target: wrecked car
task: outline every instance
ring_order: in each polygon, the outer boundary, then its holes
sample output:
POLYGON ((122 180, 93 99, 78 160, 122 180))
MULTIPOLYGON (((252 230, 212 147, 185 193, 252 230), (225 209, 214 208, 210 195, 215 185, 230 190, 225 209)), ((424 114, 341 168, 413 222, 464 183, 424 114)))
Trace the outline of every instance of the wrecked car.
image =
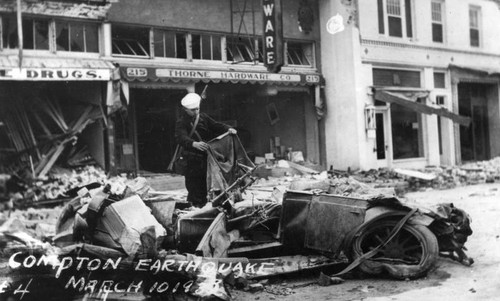
POLYGON ((120 300, 123 293, 141 293, 145 295, 173 294, 178 291, 199 297, 215 296, 224 300, 231 299, 224 284, 236 285, 240 281, 316 268, 333 267, 340 271, 331 276, 339 276, 355 269, 371 275, 387 274, 398 279, 415 278, 424 275, 433 267, 439 255, 445 255, 468 265, 473 261, 464 254, 464 245, 471 232, 469 215, 450 204, 442 204, 433 209, 417 208, 392 196, 351 197, 315 191, 289 190, 282 197, 262 200, 243 194, 254 181, 252 176, 255 166, 247 156, 236 135, 223 135, 210 142, 207 180, 210 203, 202 209, 189 208, 187 203, 163 197, 151 197, 144 178, 137 178, 120 185, 108 185, 98 188, 91 186, 79 189, 75 198, 66 204, 58 220, 56 234, 47 244, 28 237, 22 227, 13 223, 3 223, 1 233, 7 247, 11 238, 25 244, 6 248, 10 269, 6 275, 0 274, 1 284, 7 288, 0 298, 16 297, 17 288, 36 283, 38 294, 26 295, 24 300, 35 300, 41 296, 49 298, 56 292, 66 299, 81 295, 98 296, 115 294, 113 299, 120 300))
MULTIPOLYGON (((218 206, 188 213, 177 220, 176 235, 179 250, 205 257, 242 257, 271 259, 286 256, 315 254, 326 258, 321 264, 351 263, 342 273, 356 268, 368 274, 376 275, 385 273, 397 279, 416 278, 426 274, 434 265, 439 255, 446 255, 467 265, 474 262, 464 254, 464 244, 471 233, 470 219, 466 213, 450 204, 440 204, 434 209, 419 208, 404 203, 392 196, 377 196, 366 199, 304 191, 286 191, 281 203, 249 200, 237 202, 241 192, 234 183, 250 175, 248 171, 252 166, 238 142, 234 141, 230 149, 225 141, 228 137, 211 143, 212 151, 209 155, 209 169, 212 175, 208 177, 209 187, 222 190, 215 199, 220 202, 218 206), (219 154, 233 154, 230 159, 219 154), (220 201, 221 194, 225 197, 226 201, 220 201), (235 172, 231 175, 229 165, 235 172)), ((297 265, 295 269, 312 268, 322 264, 297 265)))

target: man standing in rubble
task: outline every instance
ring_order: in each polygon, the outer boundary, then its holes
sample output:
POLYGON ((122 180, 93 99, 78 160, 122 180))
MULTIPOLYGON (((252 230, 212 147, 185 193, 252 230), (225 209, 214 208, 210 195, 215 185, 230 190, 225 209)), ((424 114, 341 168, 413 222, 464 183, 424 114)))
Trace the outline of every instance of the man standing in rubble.
POLYGON ((188 93, 181 101, 183 110, 176 123, 175 132, 175 137, 176 141, 183 149, 182 155, 186 158, 187 166, 185 173, 185 185, 188 191, 188 202, 197 207, 203 207, 207 201, 207 184, 206 180, 207 174, 207 151, 209 146, 206 142, 226 132, 232 134, 236 134, 236 130, 222 123, 216 121, 206 114, 200 112, 200 108, 201 96, 195 93, 188 93), (190 135, 193 128, 195 126, 194 133, 190 135))

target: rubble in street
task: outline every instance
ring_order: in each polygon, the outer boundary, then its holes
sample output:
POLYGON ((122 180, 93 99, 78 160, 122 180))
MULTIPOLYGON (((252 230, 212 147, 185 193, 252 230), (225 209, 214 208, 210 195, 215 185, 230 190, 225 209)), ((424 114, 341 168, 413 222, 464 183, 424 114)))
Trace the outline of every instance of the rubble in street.
MULTIPOLYGON (((244 243, 239 249, 251 249, 258 246, 251 243, 251 231, 263 227, 272 232, 277 225, 273 220, 278 219, 284 194, 288 191, 311 191, 368 200, 381 195, 392 196, 409 190, 424 189, 443 189, 459 186, 500 180, 500 157, 489 161, 472 163, 455 167, 430 167, 417 172, 384 169, 350 173, 330 170, 321 172, 290 165, 286 168, 295 168, 296 172, 278 177, 259 178, 242 193, 240 203, 234 207, 233 218, 226 220, 232 229, 217 229, 213 222, 223 209, 209 206, 200 209, 187 206, 185 189, 179 187, 180 177, 167 175, 129 178, 125 175, 109 177, 99 168, 88 166, 77 170, 53 169, 47 178, 34 181, 22 191, 9 196, 17 199, 8 210, 0 212, 0 226, 1 266, 6 265, 5 259, 28 247, 30 253, 81 256, 122 256, 126 268, 135 263, 147 270, 157 269, 169 259, 206 263, 217 259, 217 264, 236 264, 226 260, 228 246, 236 240, 244 243), (194 236, 186 243, 196 246, 209 225, 214 234, 207 241, 207 247, 192 254, 179 253, 176 249, 174 234, 183 225, 194 236), (159 263, 150 260, 141 262, 145 258, 159 258, 159 263), (201 221, 205 221, 201 229, 196 229, 201 221), (56 203, 46 203, 51 200, 61 200, 56 203)), ((228 275, 219 273, 208 275, 186 271, 179 268, 179 273, 175 272, 175 276, 191 282, 193 294, 201 297, 205 295, 196 290, 211 281, 222 279, 247 291, 264 291, 277 295, 288 295, 293 293, 293 289, 285 286, 269 285, 265 282, 252 283, 240 280, 253 277, 252 273, 245 272, 243 278, 229 280, 228 275)), ((290 271, 294 267, 299 270, 331 263, 323 258, 282 258, 277 268, 260 275, 272 275, 290 271)), ((218 287, 208 295, 216 295, 225 300, 231 299, 224 287, 218 287)), ((343 279, 324 275, 322 285, 343 283, 343 279)), ((448 218, 454 208, 442 209, 442 217, 448 218)), ((457 260, 472 264, 472 259, 465 257, 457 260)), ((248 260, 245 264, 260 264, 248 260)), ((455 246, 451 246, 449 250, 453 254, 455 246)), ((274 243, 267 243, 270 248, 274 243)))

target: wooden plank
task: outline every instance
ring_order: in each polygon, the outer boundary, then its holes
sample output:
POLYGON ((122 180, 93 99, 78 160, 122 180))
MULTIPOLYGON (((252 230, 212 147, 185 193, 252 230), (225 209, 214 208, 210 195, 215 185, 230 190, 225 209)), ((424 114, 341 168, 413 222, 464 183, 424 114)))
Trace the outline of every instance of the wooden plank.
POLYGON ((236 254, 254 251, 258 251, 266 249, 281 247, 283 245, 279 242, 272 242, 270 243, 266 243, 249 246, 234 248, 228 250, 228 254, 236 254))
POLYGON ((37 110, 33 110, 32 113, 35 118, 35 119, 41 127, 42 129, 49 138, 50 136, 51 138, 52 134, 48 128, 42 120, 37 110))
POLYGON ((64 141, 60 144, 57 147, 54 153, 53 154, 42 169, 39 174, 39 177, 44 177, 48 171, 52 168, 53 164, 54 164, 61 154, 65 147, 65 144, 70 140, 65 140, 67 141, 64 141))
POLYGON ((56 100, 52 100, 46 99, 45 100, 46 105, 50 108, 56 118, 59 122, 63 130, 66 132, 70 129, 69 128, 63 117, 62 112, 58 111, 55 107, 54 102, 56 100))
POLYGON ((397 168, 393 171, 399 174, 407 176, 429 181, 434 179, 437 177, 436 176, 432 174, 428 174, 417 171, 412 170, 400 169, 397 168))
POLYGON ((61 125, 58 119, 55 115, 51 110, 49 107, 50 106, 41 105, 40 108, 49 116, 60 129, 63 132, 65 132, 65 130, 62 124, 61 125))

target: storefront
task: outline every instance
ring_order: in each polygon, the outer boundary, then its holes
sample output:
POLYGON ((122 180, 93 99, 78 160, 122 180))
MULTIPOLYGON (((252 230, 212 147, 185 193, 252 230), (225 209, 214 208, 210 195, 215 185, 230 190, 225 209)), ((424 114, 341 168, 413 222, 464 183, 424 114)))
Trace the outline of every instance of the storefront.
POLYGON ((470 128, 471 120, 469 113, 462 110, 455 114, 450 101, 445 101, 447 93, 442 93, 440 87, 445 87, 444 80, 439 79, 440 72, 433 72, 434 83, 430 89, 422 88, 430 86, 428 82, 424 84, 423 79, 424 71, 419 69, 387 68, 377 66, 372 69, 373 83, 371 94, 373 101, 374 121, 373 134, 377 163, 377 167, 423 167, 427 165, 436 165, 444 161, 440 156, 446 157, 447 161, 452 161, 448 150, 453 149, 453 127, 464 129, 470 128), (443 85, 439 84, 443 80, 443 85))
POLYGON ((115 67, 111 63, 100 60, 82 59, 56 59, 24 57, 21 69, 17 57, 2 57, 0 67, 0 111, 2 123, 0 129, 0 143, 2 147, 2 160, 6 163, 3 167, 15 171, 22 167, 29 166, 30 174, 37 176, 45 176, 52 166, 75 167, 94 162, 107 169, 106 125, 106 99, 108 82, 112 81, 115 67))
POLYGON ((456 144, 456 152, 457 162, 478 161, 487 160, 500 155, 500 142, 498 138, 498 134, 500 129, 500 105, 499 94, 500 72, 497 70, 491 70, 484 68, 449 65, 452 82, 453 100, 459 113, 471 117, 471 123, 469 127, 460 126, 455 128, 456 144))
POLYGON ((314 163, 319 163, 320 156, 318 120, 316 114, 316 105, 319 100, 319 85, 322 77, 316 73, 277 73, 242 71, 230 71, 207 69, 191 69, 127 66, 122 65, 120 69, 129 105, 127 120, 129 127, 123 121, 124 116, 119 116, 115 122, 117 149, 124 159, 119 163, 123 169, 134 169, 139 172, 165 172, 176 145, 174 137, 175 122, 180 110, 180 100, 187 92, 206 93, 207 99, 202 102, 201 109, 215 119, 236 128, 241 141, 252 158, 263 157, 271 152, 277 158, 283 158, 288 150, 301 151, 304 159, 314 163))

